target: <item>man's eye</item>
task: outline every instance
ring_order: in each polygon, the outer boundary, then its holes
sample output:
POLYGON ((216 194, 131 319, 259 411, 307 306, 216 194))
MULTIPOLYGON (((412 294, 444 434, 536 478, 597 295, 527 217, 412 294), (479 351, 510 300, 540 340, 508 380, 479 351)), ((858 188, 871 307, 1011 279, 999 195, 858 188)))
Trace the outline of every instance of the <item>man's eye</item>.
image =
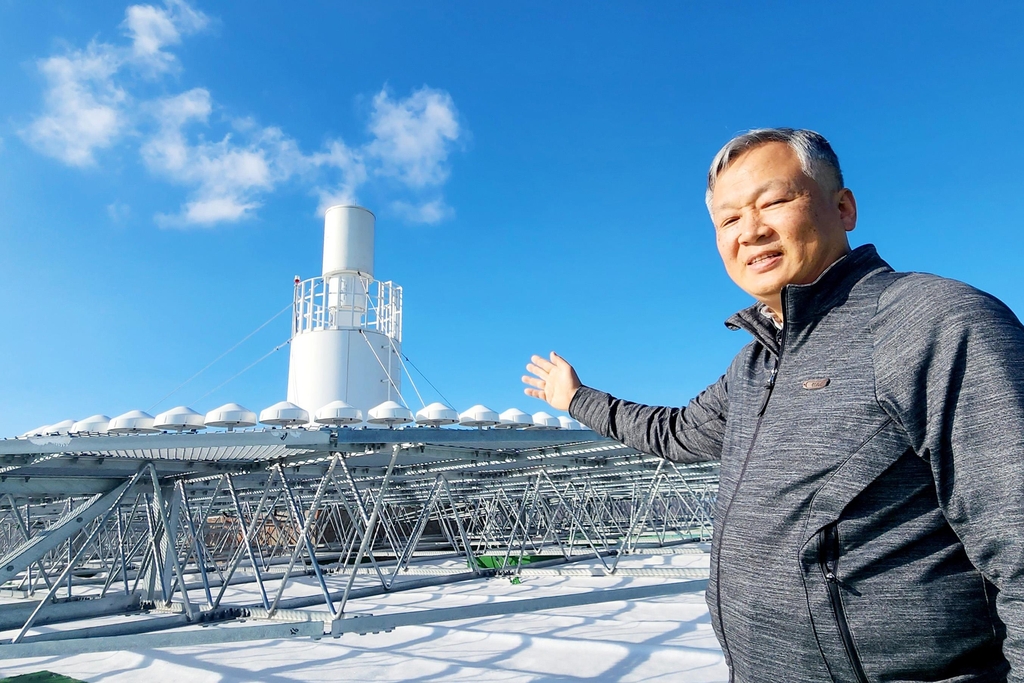
POLYGON ((737 223, 739 217, 731 217, 723 220, 719 225, 720 229, 728 228, 737 223))

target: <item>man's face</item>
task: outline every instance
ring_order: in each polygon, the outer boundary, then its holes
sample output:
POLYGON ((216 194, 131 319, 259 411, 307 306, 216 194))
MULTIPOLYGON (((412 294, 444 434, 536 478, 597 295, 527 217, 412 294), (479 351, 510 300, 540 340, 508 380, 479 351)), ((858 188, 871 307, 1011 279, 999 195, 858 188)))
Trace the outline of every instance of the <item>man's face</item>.
POLYGON ((811 178, 804 174, 798 156, 785 142, 771 142, 759 146, 738 157, 717 179, 712 199, 712 213, 718 249, 730 278, 741 288, 781 316, 781 289, 787 284, 806 284, 814 281, 829 266, 849 250, 846 233, 855 228, 856 206, 852 193, 846 189, 828 194, 811 178))

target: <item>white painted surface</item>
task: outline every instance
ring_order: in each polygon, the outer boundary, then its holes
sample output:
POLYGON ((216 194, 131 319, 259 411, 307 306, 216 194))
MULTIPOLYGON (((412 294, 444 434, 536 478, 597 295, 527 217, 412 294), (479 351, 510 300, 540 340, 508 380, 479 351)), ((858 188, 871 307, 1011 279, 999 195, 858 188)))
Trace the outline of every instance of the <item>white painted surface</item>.
POLYGON ((477 404, 460 414, 460 424, 469 427, 484 427, 496 425, 501 421, 498 413, 481 404, 477 404))
POLYGON ((439 402, 434 402, 417 411, 416 416, 416 422, 421 425, 438 427, 445 425, 457 424, 459 421, 459 415, 455 410, 439 402))
POLYGON ((359 273, 373 278, 375 218, 373 214, 365 208, 354 206, 332 206, 326 210, 325 217, 323 268, 323 277, 341 273, 359 273))
POLYGON ((262 423, 277 426, 292 426, 309 423, 310 419, 310 413, 296 405, 287 401, 280 401, 265 409, 260 413, 259 420, 262 423))
POLYGON ((239 428, 255 426, 257 423, 257 417, 254 412, 236 403, 227 403, 209 412, 205 416, 205 424, 210 427, 239 428))
POLYGON ((337 400, 329 403, 318 410, 315 414, 315 422, 319 424, 334 426, 341 426, 355 424, 363 421, 363 413, 344 401, 337 400))
MULTIPOLYGON (((396 397, 401 388, 401 365, 390 340, 384 334, 367 330, 339 329, 320 329, 295 335, 291 342, 287 400, 314 414, 322 407, 336 400, 343 401, 367 414, 370 408, 396 397), (397 387, 390 386, 389 374, 397 387)), ((395 345, 400 351, 400 345, 395 341, 395 345)))
POLYGON ((516 408, 511 408, 499 414, 500 421, 496 428, 522 428, 534 426, 532 416, 516 408))
POLYGON ((108 432, 114 434, 122 433, 127 434, 154 433, 160 430, 153 428, 154 418, 147 413, 140 410, 133 410, 117 416, 110 420, 108 427, 108 432))
POLYGON ((561 424, 558 418, 555 417, 543 411, 532 414, 532 419, 534 426, 529 429, 544 430, 561 429, 561 424))
POLYGON ((206 428, 205 419, 203 415, 185 406, 179 406, 158 414, 154 419, 153 427, 156 429, 165 430, 183 431, 190 430, 201 430, 206 428))
POLYGON ((325 213, 323 268, 323 277, 296 282, 287 400, 314 415, 327 404, 341 400, 367 415, 371 408, 401 395, 401 287, 373 281, 374 236, 375 222, 373 214, 361 207, 333 206, 325 213))
POLYGON ((50 425, 46 429, 46 435, 68 435, 76 421, 72 419, 67 419, 50 425))
POLYGON ((107 433, 110 418, 107 415, 97 414, 82 419, 75 423, 69 431, 71 434, 88 433, 107 433))
POLYGON ((393 425, 410 423, 414 421, 414 416, 410 410, 393 400, 388 400, 370 409, 368 415, 366 422, 369 424, 382 425, 393 425))
POLYGON ((558 419, 562 429, 571 430, 579 430, 584 429, 583 425, 576 420, 565 416, 559 416, 558 419))
MULTIPOLYGON (((226 645, 1 661, 0 669, 7 677, 45 669, 84 680, 109 683, 168 682, 206 683, 320 681, 442 681, 491 682, 588 681, 725 683, 729 675, 713 632, 702 592, 638 601, 623 601, 502 617, 467 620, 432 626, 410 626, 375 635, 347 635, 337 639, 263 641, 226 645)), ((501 578, 473 581, 352 601, 349 611, 377 614, 414 609, 444 607, 656 583, 666 579, 622 577, 552 577, 524 578, 520 586, 501 578)), ((708 567, 708 555, 702 554, 627 556, 620 562, 623 567, 708 567)), ((287 594, 316 593, 315 582, 310 578, 287 594)), ((578 567, 596 566, 596 562, 574 563, 578 567)), ((258 600, 255 587, 248 586, 252 598, 258 600)))

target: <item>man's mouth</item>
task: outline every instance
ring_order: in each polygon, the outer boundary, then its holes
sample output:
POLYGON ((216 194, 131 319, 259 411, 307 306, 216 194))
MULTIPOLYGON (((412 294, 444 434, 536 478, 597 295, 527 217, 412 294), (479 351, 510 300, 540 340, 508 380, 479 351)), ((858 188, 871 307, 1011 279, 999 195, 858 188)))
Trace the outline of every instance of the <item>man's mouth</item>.
POLYGON ((765 263, 771 260, 781 256, 781 252, 772 251, 759 254, 757 255, 747 261, 747 266, 754 266, 765 263))

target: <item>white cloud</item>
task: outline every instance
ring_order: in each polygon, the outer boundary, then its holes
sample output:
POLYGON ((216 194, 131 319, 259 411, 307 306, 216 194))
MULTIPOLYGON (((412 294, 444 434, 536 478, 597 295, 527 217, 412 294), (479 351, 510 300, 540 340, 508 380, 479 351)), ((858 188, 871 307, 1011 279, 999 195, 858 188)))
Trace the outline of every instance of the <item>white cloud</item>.
POLYGON ((193 122, 206 124, 212 109, 210 94, 206 89, 198 88, 160 100, 152 107, 159 129, 141 148, 143 160, 151 171, 178 183, 195 187, 195 198, 187 203, 178 219, 163 215, 163 224, 207 225, 241 220, 260 205, 253 198, 257 192, 271 189, 277 180, 288 178, 293 172, 290 167, 285 169, 277 168, 279 158, 289 165, 294 162, 290 154, 296 147, 276 129, 259 130, 259 138, 248 143, 237 144, 229 133, 217 142, 208 142, 201 138, 192 144, 186 134, 186 127, 193 122))
MULTIPOLYGON (((267 195, 289 181, 301 179, 319 199, 319 212, 336 203, 356 203, 358 194, 368 183, 379 182, 406 198, 391 202, 394 214, 411 223, 437 223, 455 214, 438 191, 450 175, 449 156, 463 134, 450 94, 424 86, 403 100, 383 89, 374 97, 366 141, 354 147, 338 139, 327 140, 321 150, 305 154, 295 139, 276 126, 261 126, 253 116, 228 117, 206 88, 198 87, 173 95, 149 100, 129 94, 129 86, 139 87, 178 68, 177 57, 170 51, 183 37, 209 26, 210 17, 181 0, 165 0, 164 5, 129 5, 122 26, 131 43, 120 47, 94 42, 88 48, 40 60, 39 67, 47 81, 44 110, 21 134, 38 150, 75 167, 97 164, 96 153, 122 140, 140 140, 138 152, 145 167, 156 176, 187 188, 188 195, 177 212, 156 214, 158 224, 171 227, 208 226, 239 221, 253 215, 267 195)), ((127 217, 127 205, 114 204, 107 208, 112 220, 127 217)))
POLYGON ((139 65, 148 68, 157 73, 169 70, 175 65, 176 57, 171 53, 164 50, 165 47, 180 44, 182 36, 200 31, 208 25, 209 19, 205 14, 193 8, 180 0, 167 0, 164 9, 149 5, 134 5, 127 8, 123 25, 132 41, 132 59, 139 65))
POLYGON ((190 150, 184 134, 184 126, 192 121, 206 122, 212 110, 211 99, 208 90, 197 88, 176 96, 165 98, 156 102, 151 108, 159 128, 156 134, 149 138, 140 148, 143 159, 149 168, 166 174, 177 179, 190 175, 190 150))
POLYGON ((38 66, 49 86, 45 96, 45 111, 22 133, 26 140, 40 151, 73 166, 89 166, 95 163, 94 150, 110 147, 127 124, 124 108, 128 100, 126 92, 111 79, 120 66, 120 59, 109 46, 93 43, 85 50, 39 60, 38 66))
POLYGON ((379 161, 379 173, 396 178, 413 188, 443 184, 449 173, 447 162, 453 143, 459 138, 460 129, 453 100, 448 93, 423 86, 406 99, 394 101, 386 88, 376 95, 369 128, 375 139, 367 145, 367 153, 379 161))
POLYGON ((107 213, 112 222, 117 223, 121 223, 129 217, 131 212, 130 206, 128 204, 121 202, 114 202, 106 206, 107 213))
POLYGON ((186 224, 197 225, 210 225, 224 221, 237 221, 247 213, 257 208, 260 204, 253 202, 244 203, 235 197, 226 196, 214 197, 190 202, 186 205, 183 217, 186 224))
POLYGON ((357 203, 356 190, 367 181, 367 169, 362 155, 358 150, 353 150, 339 140, 334 140, 328 144, 326 151, 312 155, 310 159, 311 163, 318 168, 332 170, 340 177, 332 184, 316 188, 319 199, 318 214, 323 214, 328 207, 338 204, 353 204, 357 203))
MULTIPOLYGON (((393 176, 413 191, 442 184, 447 176, 447 156, 459 130, 447 124, 456 120, 454 105, 446 93, 424 88, 405 99, 393 100, 385 91, 378 95, 370 129, 378 135, 362 146, 354 149, 340 140, 330 140, 321 151, 304 155, 295 140, 276 127, 260 127, 251 117, 233 120, 234 132, 213 143, 199 137, 191 143, 188 128, 208 125, 213 108, 209 91, 199 88, 151 104, 151 109, 160 130, 142 145, 142 157, 151 171, 194 189, 194 195, 176 215, 161 214, 159 224, 170 227, 207 226, 246 219, 261 205, 258 197, 299 175, 314 180, 320 213, 333 204, 356 204, 358 191, 374 175, 393 176)), ((452 216, 454 212, 440 197, 421 202, 399 201, 393 203, 394 214, 411 223, 435 224, 452 216)))
POLYGON ((452 208, 446 205, 441 197, 430 201, 419 204, 415 204, 404 201, 396 201, 391 204, 392 211, 407 221, 413 223, 436 224, 453 216, 454 212, 452 208))
POLYGON ((39 60, 38 67, 48 84, 44 98, 44 112, 33 120, 21 135, 35 148, 72 166, 84 167, 96 164, 95 152, 112 146, 131 124, 130 98, 116 76, 127 65, 141 67, 153 72, 165 72, 175 63, 175 57, 162 48, 179 43, 182 35, 200 30, 208 24, 208 18, 181 0, 167 0, 164 10, 147 4, 127 7, 125 23, 133 42, 130 49, 94 42, 84 50, 71 50, 66 54, 39 60))

